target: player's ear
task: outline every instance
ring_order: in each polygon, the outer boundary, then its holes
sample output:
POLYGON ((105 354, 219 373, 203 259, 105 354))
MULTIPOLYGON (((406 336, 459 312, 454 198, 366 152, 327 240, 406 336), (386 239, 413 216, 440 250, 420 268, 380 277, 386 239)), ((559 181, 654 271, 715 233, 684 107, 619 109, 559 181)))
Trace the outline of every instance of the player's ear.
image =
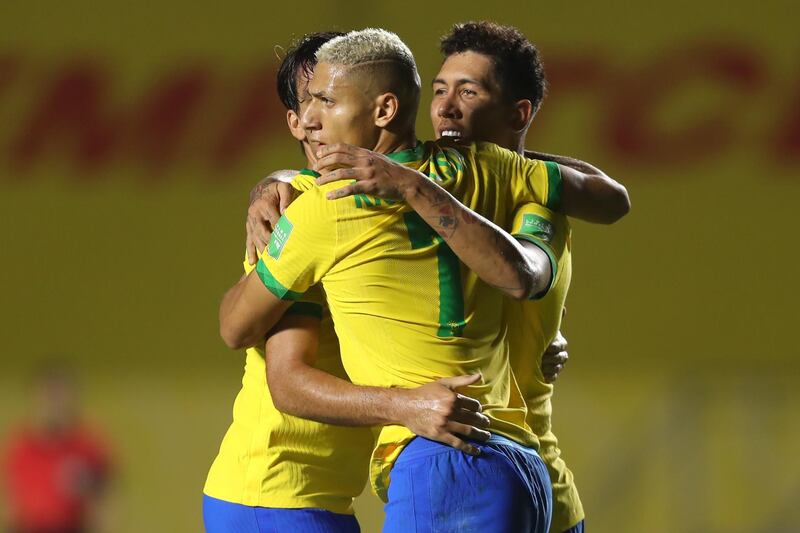
POLYGON ((535 113, 535 110, 531 101, 526 99, 516 101, 513 105, 511 116, 511 126, 514 132, 521 132, 525 130, 529 127, 535 113))
POLYGON ((376 97, 374 116, 375 125, 380 128, 385 128, 397 117, 399 110, 399 99, 394 93, 385 93, 376 97))
POLYGON ((305 131, 302 127, 300 118, 298 114, 293 110, 287 110, 287 123, 290 131, 293 137, 299 141, 304 141, 306 137, 305 131))

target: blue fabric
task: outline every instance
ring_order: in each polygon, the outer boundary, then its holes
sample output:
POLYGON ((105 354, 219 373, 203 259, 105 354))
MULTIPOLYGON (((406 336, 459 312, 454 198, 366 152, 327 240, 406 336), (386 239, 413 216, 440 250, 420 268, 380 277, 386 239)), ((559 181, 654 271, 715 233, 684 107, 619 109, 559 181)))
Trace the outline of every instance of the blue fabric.
POLYGON ((334 513, 326 510, 309 508, 303 509, 287 509, 246 506, 217 499, 204 495, 203 500, 203 516, 206 533, 283 533, 287 532, 306 533, 360 533, 360 528, 355 516, 334 513))
POLYGON ((585 533, 585 528, 584 530, 585 524, 583 519, 579 523, 567 530, 562 533, 585 533))
POLYGON ((548 533, 552 510, 552 497, 550 480, 546 467, 535 450, 521 445, 503 437, 493 435, 488 443, 473 443, 482 451, 479 456, 474 457, 443 444, 420 437, 413 439, 400 455, 392 468, 383 533, 548 533))

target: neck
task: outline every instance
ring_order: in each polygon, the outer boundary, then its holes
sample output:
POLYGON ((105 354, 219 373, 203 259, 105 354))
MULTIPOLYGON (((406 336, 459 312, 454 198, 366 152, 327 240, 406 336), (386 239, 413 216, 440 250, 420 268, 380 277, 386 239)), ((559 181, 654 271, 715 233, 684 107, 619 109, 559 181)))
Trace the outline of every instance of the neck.
POLYGON ((508 148, 513 151, 514 151, 520 155, 524 155, 525 145, 525 135, 516 135, 511 144, 508 148))
POLYGON ((524 155, 525 145, 525 132, 512 132, 504 139, 502 143, 496 143, 505 148, 515 152, 521 155, 524 155))
POLYGON ((417 140, 415 130, 412 128, 407 131, 400 133, 396 133, 383 130, 373 151, 380 153, 387 154, 396 152, 412 148, 416 145, 417 140))

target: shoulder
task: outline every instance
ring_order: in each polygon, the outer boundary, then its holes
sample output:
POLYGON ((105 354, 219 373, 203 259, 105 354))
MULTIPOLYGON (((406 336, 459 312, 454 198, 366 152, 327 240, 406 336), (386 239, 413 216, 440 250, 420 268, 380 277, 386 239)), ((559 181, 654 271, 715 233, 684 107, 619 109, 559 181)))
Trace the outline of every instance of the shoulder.
POLYGON ((316 187, 316 180, 319 176, 319 174, 312 170, 304 168, 299 171, 293 171, 291 178, 288 180, 294 188, 300 191, 306 191, 316 187))

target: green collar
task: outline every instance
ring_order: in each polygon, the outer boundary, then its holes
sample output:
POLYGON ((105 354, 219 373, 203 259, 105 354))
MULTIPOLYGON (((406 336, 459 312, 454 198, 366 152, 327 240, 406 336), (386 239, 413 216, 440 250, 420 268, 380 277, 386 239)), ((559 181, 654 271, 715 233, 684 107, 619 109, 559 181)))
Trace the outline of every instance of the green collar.
POLYGON ((386 156, 396 162, 403 164, 415 161, 419 161, 422 160, 424 153, 424 144, 418 141, 415 146, 416 147, 388 154, 386 156))

